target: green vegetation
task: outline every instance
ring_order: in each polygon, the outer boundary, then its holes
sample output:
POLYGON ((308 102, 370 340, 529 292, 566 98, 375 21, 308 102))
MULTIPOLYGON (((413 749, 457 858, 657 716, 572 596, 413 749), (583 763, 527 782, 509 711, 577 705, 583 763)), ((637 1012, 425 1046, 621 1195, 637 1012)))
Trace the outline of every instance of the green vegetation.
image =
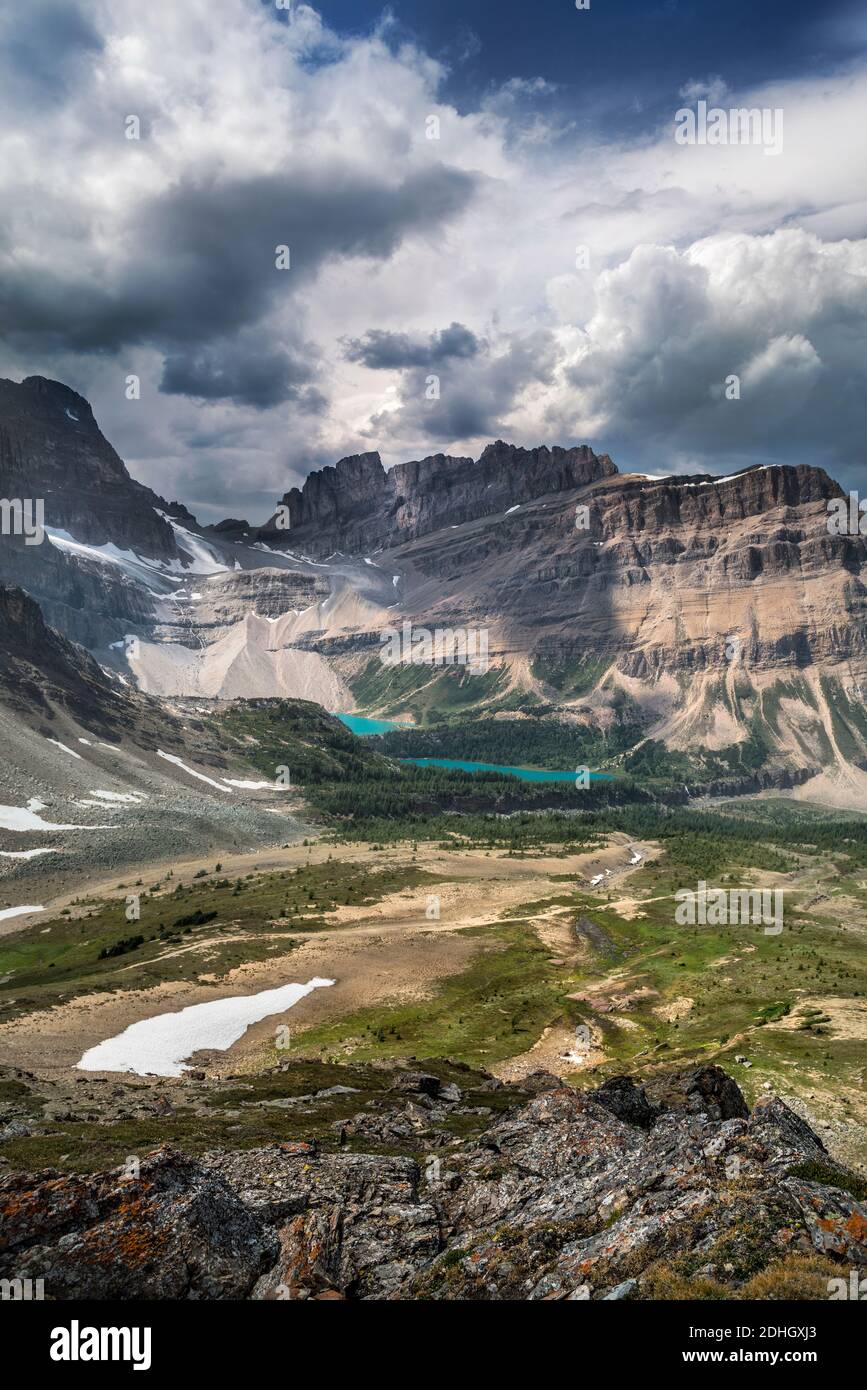
POLYGON ((832 1186, 848 1192, 859 1201, 867 1201, 867 1180, 849 1172, 842 1171, 831 1163, 816 1160, 812 1160, 794 1166, 788 1170, 790 1175, 811 1182, 832 1186))
MULTIPOLYGON (((442 882, 446 875, 375 857, 387 845, 432 842, 443 850, 527 856, 597 849, 613 833, 662 848, 612 891, 635 900, 632 911, 577 888, 568 872, 537 902, 525 901, 460 934, 476 948, 462 972, 443 978, 426 999, 383 1003, 292 1035, 289 1054, 323 1066, 349 1057, 355 1066, 406 1057, 444 1057, 486 1068, 530 1049, 548 1027, 573 1029, 588 1022, 605 1053, 594 1080, 623 1071, 648 1072, 706 1058, 733 1068, 749 1099, 767 1079, 856 1089, 864 1045, 847 1034, 829 1000, 867 997, 867 976, 859 911, 867 901, 867 817, 827 812, 785 800, 735 801, 702 810, 665 803, 652 784, 655 775, 683 767, 656 742, 627 747, 635 731, 628 703, 605 737, 607 756, 625 775, 589 786, 526 783, 506 776, 420 769, 396 760, 408 756, 449 756, 536 766, 589 764, 600 730, 563 722, 478 718, 361 740, 316 706, 299 701, 250 701, 212 717, 233 749, 267 776, 286 765, 330 840, 369 842, 372 852, 343 862, 336 846, 328 862, 232 879, 200 870, 184 883, 167 874, 136 885, 142 911, 133 935, 122 898, 79 901, 58 917, 0 939, 0 1009, 4 1018, 91 992, 147 988, 168 980, 218 981, 239 964, 286 956, 301 934, 327 929, 339 908, 371 906, 385 896, 442 882), (677 926, 673 895, 701 880, 735 888, 774 885, 786 874, 785 931, 768 937, 759 926, 677 926), (630 997, 613 1007, 594 1004, 594 992, 616 990, 630 997), (597 937, 575 927, 585 915, 599 929, 597 937), (733 1059, 744 1052, 753 1064, 739 1073, 733 1059), (543 917, 554 938, 536 928, 543 917)), ((253 1077, 251 1100, 214 1101, 217 1127, 240 1107, 243 1142, 268 1142, 280 1108, 253 1077)), ((102 1139, 123 1155, 147 1144, 159 1121, 125 1121, 102 1139)), ((196 1113, 180 1108, 171 1129, 190 1144, 221 1142, 196 1113)), ((324 1100, 310 1118, 325 1133, 336 1117, 324 1100)), ((741 745, 744 768, 763 737, 757 721, 754 744, 741 745)), ((92 1127, 82 1121, 77 1141, 82 1151, 93 1141, 92 1127)), ((275 1049, 259 1060, 281 1062, 275 1049)))
MULTIPOLYGON (((172 1143, 191 1155, 215 1148, 241 1150, 284 1141, 288 1136, 314 1141, 325 1151, 407 1154, 406 1142, 392 1146, 370 1139, 341 1138, 341 1121, 374 1103, 379 1111, 404 1111, 407 1093, 391 1090, 395 1074, 378 1067, 292 1059, 286 1069, 233 1079, 216 1086, 172 1093, 176 1103, 169 1122, 172 1143), (352 1088, 335 1094, 333 1087, 352 1088)), ((62 1132, 13 1138, 0 1144, 0 1152, 12 1167, 33 1171, 49 1165, 65 1172, 90 1173, 122 1164, 130 1154, 144 1155, 166 1141, 167 1121, 165 1115, 143 1115, 114 1120, 78 1120, 65 1123, 62 1132)), ((505 1109, 523 1097, 519 1090, 509 1086, 495 1092, 478 1089, 484 1078, 459 1064, 441 1060, 425 1066, 445 1083, 456 1082, 470 1106, 485 1106, 485 1114, 455 1116, 451 1126, 466 1137, 479 1132, 490 1122, 490 1112, 505 1109)), ((132 1101, 137 1083, 127 1083, 132 1101)))
POLYGON ((394 730, 378 738, 384 751, 395 758, 438 757, 522 767, 562 770, 584 767, 602 771, 615 758, 633 745, 642 735, 641 727, 633 723, 615 723, 607 733, 595 725, 584 725, 540 718, 508 719, 478 718, 455 725, 439 724, 420 729, 394 730))
MULTIPOLYGON (((750 1100, 761 1094, 761 1081, 774 1077, 783 1086, 826 1084, 857 1090, 862 1059, 858 1041, 835 1033, 826 1014, 807 1005, 808 996, 863 997, 867 992, 867 968, 859 934, 842 928, 836 919, 805 912, 787 895, 783 936, 766 936, 761 925, 676 926, 673 892, 701 875, 738 888, 751 884, 750 864, 791 865, 792 860, 761 840, 744 838, 742 821, 679 811, 672 815, 663 857, 632 874, 628 891, 641 899, 641 914, 629 918, 594 896, 568 889, 506 911, 498 922, 461 933, 479 943, 479 952, 462 974, 445 979, 431 999, 368 1008, 308 1030, 293 1039, 293 1050, 302 1055, 366 1060, 447 1055, 484 1067, 530 1049, 547 1027, 573 1028, 589 1022, 606 1055, 593 1071, 596 1082, 623 1071, 645 1073, 703 1060, 717 1061, 734 1072, 750 1100), (569 929, 584 915, 600 930, 596 937, 576 934, 574 953, 552 954, 533 927, 542 916, 569 929), (632 997, 621 1008, 597 1010, 592 1000, 614 959, 618 962, 618 990, 632 997), (733 1058, 747 1052, 753 1069, 740 1071, 733 1058), (792 1027, 784 1022, 792 1011, 808 1027, 792 1027), (691 818, 703 825, 701 832, 683 830, 691 818)), ((827 855, 812 853, 810 862, 828 865, 827 855)), ((803 834, 799 818, 791 827, 792 835, 803 834)))
POLYGON ((554 659, 541 655, 535 658, 531 666, 531 674, 538 680, 553 688, 562 698, 577 698, 588 693, 598 684, 609 664, 605 661, 587 657, 580 657, 571 661, 554 659))
POLYGON ((570 978, 551 969, 550 954, 531 928, 518 921, 467 930, 461 934, 484 941, 486 947, 465 972, 443 981, 434 999, 388 1007, 365 1009, 335 1022, 310 1029, 294 1038, 291 1046, 307 1055, 318 1051, 327 1055, 351 1040, 352 1059, 373 1060, 411 1055, 422 1059, 450 1055, 472 1065, 487 1066, 530 1047, 550 1020, 564 1009, 562 993, 570 978))
POLYGON ((104 947, 99 953, 99 959, 107 959, 126 954, 136 949, 144 943, 144 938, 141 934, 127 938, 121 939, 111 946, 104 947))
POLYGON ((7 1018, 83 993, 109 991, 117 987, 116 957, 124 956, 122 982, 125 989, 144 989, 169 980, 198 980, 202 971, 214 983, 237 965, 293 950, 294 935, 323 929, 339 906, 370 906, 389 894, 439 882, 439 878, 414 867, 397 870, 335 861, 230 881, 223 879, 199 880, 167 890, 164 885, 141 891, 139 933, 129 937, 123 897, 78 904, 75 915, 54 917, 40 926, 0 938, 0 1017, 7 1018))
POLYGON ((340 779, 358 781, 392 776, 394 768, 374 745, 375 741, 360 739, 350 732, 340 721, 312 701, 264 699, 236 702, 220 714, 213 717, 213 723, 222 742, 270 779, 277 780, 279 768, 288 768, 289 784, 310 787, 340 779))
MULTIPOLYGON (((388 666, 377 655, 369 660, 360 672, 348 680, 353 693, 361 709, 384 714, 410 714, 417 724, 463 715, 474 709, 510 708, 505 692, 509 678, 503 668, 494 668, 485 673, 473 673, 462 667, 441 668, 403 664, 388 666)), ((529 704, 531 698, 524 696, 521 703, 529 704)))

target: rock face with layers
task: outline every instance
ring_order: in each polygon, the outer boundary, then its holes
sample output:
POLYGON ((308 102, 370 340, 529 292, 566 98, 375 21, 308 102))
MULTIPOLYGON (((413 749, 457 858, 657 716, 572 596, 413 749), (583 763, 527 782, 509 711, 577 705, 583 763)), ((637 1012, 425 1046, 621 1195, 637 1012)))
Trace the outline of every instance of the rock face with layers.
POLYGON ((58 706, 77 718, 104 729, 119 728, 132 722, 134 714, 143 703, 141 696, 125 692, 108 676, 85 650, 69 641, 45 623, 39 605, 19 588, 0 585, 0 695, 7 706, 31 716, 49 713, 51 706, 58 706))
POLYGON ((109 543, 151 557, 169 559, 178 555, 171 527, 157 513, 155 506, 165 510, 167 504, 149 489, 132 479, 118 454, 101 433, 86 399, 64 384, 34 375, 18 383, 0 378, 0 497, 44 499, 46 524, 67 531, 83 542, 97 546, 109 543))
POLYGON ((859 1182, 832 1160, 811 1128, 776 1097, 761 1101, 750 1114, 736 1083, 718 1068, 708 1066, 638 1084, 622 1076, 596 1090, 578 1091, 543 1073, 529 1079, 532 1094, 500 1112, 475 1139, 457 1140, 448 1126, 467 1113, 459 1086, 404 1085, 405 1113, 374 1106, 337 1125, 341 1142, 353 1132, 424 1156, 326 1151, 287 1130, 286 1141, 242 1152, 219 1150, 194 1160, 164 1149, 143 1160, 138 1180, 107 1174, 81 1179, 50 1173, 0 1180, 0 1276, 45 1279, 46 1296, 173 1298, 575 1300, 675 1296, 828 1298, 829 1280, 867 1267, 867 1208, 855 1195, 859 1182))
POLYGON ((281 500, 289 512, 289 529, 264 528, 262 537, 321 558, 337 550, 350 553, 390 547, 437 530, 493 514, 536 497, 578 487, 617 472, 607 454, 597 457, 589 447, 523 449, 498 441, 486 447, 478 461, 440 454, 401 464, 386 472, 377 452, 354 455, 309 476, 301 489, 294 488, 281 500))

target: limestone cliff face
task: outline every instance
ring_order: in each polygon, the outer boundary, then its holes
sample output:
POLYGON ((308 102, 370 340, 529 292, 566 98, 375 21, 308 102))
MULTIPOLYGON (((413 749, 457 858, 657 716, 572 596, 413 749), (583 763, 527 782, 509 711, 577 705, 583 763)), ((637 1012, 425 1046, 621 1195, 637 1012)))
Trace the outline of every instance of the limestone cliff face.
POLYGON ((301 613, 330 595, 328 580, 318 576, 287 570, 262 568, 227 572, 196 581, 199 595, 193 611, 181 604, 165 609, 154 634, 159 641, 201 646, 217 641, 236 626, 255 616, 274 622, 287 615, 301 613))
POLYGON ((378 453, 367 453, 344 458, 336 465, 311 474, 301 489, 294 488, 281 499, 289 511, 290 528, 281 531, 271 523, 260 533, 263 539, 322 558, 335 551, 356 554, 397 544, 440 529, 492 514, 533 498, 581 486, 617 472, 607 455, 597 457, 589 447, 522 449, 499 441, 487 447, 478 461, 440 454, 400 464, 386 473, 378 453))
POLYGON ((861 537, 835 536, 828 531, 828 502, 842 492, 821 468, 770 466, 719 479, 611 476, 448 531, 427 535, 386 553, 381 562, 401 573, 404 608, 413 622, 427 626, 481 624, 489 628, 492 660, 509 670, 517 686, 594 718, 626 699, 651 735, 675 747, 720 749, 748 739, 760 727, 768 761, 798 769, 849 763, 859 770, 867 759, 867 546, 861 537))
POLYGON ((100 545, 110 542, 143 555, 168 559, 178 554, 171 527, 155 512, 155 506, 166 507, 162 499, 131 478, 122 460, 100 431, 88 402, 71 388, 39 376, 30 376, 20 383, 0 379, 0 497, 44 499, 46 525, 69 531, 84 543, 100 545))
POLYGON ((725 479, 687 478, 646 479, 633 475, 610 475, 594 483, 522 504, 448 534, 429 535, 389 553, 388 563, 410 565, 406 596, 424 606, 437 594, 437 607, 463 602, 477 619, 483 612, 502 621, 520 650, 532 653, 547 648, 561 658, 606 654, 628 661, 662 648, 671 671, 703 664, 695 652, 718 649, 725 635, 740 633, 743 644, 783 663, 798 661, 798 631, 810 631, 801 657, 864 652, 862 568, 867 564, 867 547, 861 538, 829 535, 827 502, 841 492, 821 468, 776 466, 752 470, 725 479))

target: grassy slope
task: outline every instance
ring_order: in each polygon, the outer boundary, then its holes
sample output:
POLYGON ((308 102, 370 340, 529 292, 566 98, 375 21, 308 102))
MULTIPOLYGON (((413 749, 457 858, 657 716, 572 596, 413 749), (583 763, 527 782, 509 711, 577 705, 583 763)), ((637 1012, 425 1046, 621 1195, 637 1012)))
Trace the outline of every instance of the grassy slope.
POLYGON ((392 892, 440 880, 414 867, 396 871, 336 861, 231 881, 216 873, 183 885, 169 878, 149 885, 117 884, 129 893, 141 893, 141 917, 137 922, 125 919, 125 897, 89 901, 83 898, 69 915, 40 920, 38 925, 0 939, 0 1016, 4 1019, 83 993, 127 989, 145 989, 169 980, 197 980, 202 972, 219 979, 236 966, 290 951, 298 934, 324 929, 338 905, 370 906, 392 892), (102 959, 99 954, 142 936, 141 944, 102 959), (184 920, 199 914, 210 920, 184 925, 184 920))
MULTIPOLYGON (((867 964, 861 936, 842 928, 831 913, 818 917, 800 911, 787 899, 784 934, 767 937, 760 926, 680 927, 675 924, 672 896, 643 904, 643 915, 630 921, 588 895, 568 891, 520 909, 499 927, 472 930, 488 947, 464 973, 445 982, 432 1000, 370 1009, 295 1036, 292 1047, 304 1056, 349 1057, 369 1060, 406 1056, 433 1057, 445 1054, 486 1067, 529 1049, 548 1025, 589 1023, 601 1031, 609 1060, 594 1072, 596 1081, 625 1070, 641 1072, 688 1061, 717 1058, 734 1071, 749 1096, 771 1075, 796 1085, 813 1075, 856 1088, 863 1060, 863 1044, 836 1038, 826 1019, 799 1002, 805 994, 857 999, 867 994, 867 964), (582 912, 603 929, 618 953, 615 960, 591 953, 564 962, 541 944, 527 916, 561 906, 568 922, 582 912), (646 987, 655 992, 637 1005, 607 1013, 566 997, 575 992, 591 993, 606 981, 614 968, 620 977, 604 987, 618 992, 646 987), (687 1016, 668 1020, 656 1010, 682 997, 695 1001, 687 1016), (776 1029, 772 1025, 793 1010, 801 1023, 796 1031, 776 1029), (752 1071, 733 1064, 734 1054, 744 1052, 754 1064, 752 1071)), ((672 870, 663 864, 661 871, 645 870, 630 881, 630 890, 658 899, 672 870)), ((757 876, 733 869, 729 886, 749 885, 757 876)))

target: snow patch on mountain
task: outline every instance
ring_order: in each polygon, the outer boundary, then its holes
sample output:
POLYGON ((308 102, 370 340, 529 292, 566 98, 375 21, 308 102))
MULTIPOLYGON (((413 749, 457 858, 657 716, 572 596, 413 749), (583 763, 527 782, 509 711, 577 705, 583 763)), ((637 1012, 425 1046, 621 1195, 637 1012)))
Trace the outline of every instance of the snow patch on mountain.
POLYGON ((223 792, 230 792, 230 788, 204 774, 192 769, 177 756, 158 750, 156 756, 176 766, 193 777, 223 792))

